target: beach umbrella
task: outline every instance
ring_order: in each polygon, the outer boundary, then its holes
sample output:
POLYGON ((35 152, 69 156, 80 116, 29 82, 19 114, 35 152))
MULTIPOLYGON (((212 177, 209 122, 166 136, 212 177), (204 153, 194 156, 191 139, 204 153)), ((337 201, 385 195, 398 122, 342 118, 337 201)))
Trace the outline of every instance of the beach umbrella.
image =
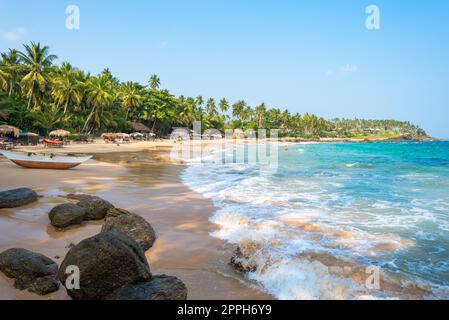
POLYGON ((49 135, 53 137, 68 137, 72 134, 68 131, 62 130, 57 130, 50 132, 50 134, 49 135))
POLYGON ((21 132, 21 130, 13 126, 7 125, 0 125, 0 135, 8 135, 13 134, 16 138, 20 136, 21 132))
POLYGON ((22 137, 38 137, 38 134, 37 134, 30 132, 23 132, 19 135, 22 137))

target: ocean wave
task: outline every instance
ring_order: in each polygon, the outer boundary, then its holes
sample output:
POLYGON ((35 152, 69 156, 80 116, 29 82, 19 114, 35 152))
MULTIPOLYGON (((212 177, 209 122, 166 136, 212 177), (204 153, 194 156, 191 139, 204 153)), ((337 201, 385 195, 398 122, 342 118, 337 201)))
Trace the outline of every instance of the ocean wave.
MULTIPOLYGON (((304 171, 302 163, 293 166, 291 162, 299 160, 287 158, 281 160, 281 167, 277 172, 261 175, 256 166, 245 164, 224 165, 192 163, 187 166, 182 175, 183 182, 212 200, 219 209, 209 220, 220 227, 212 235, 238 247, 245 243, 256 243, 259 250, 252 254, 247 255, 248 263, 255 268, 247 277, 260 283, 266 291, 281 299, 349 299, 427 297, 434 298, 441 294, 447 294, 446 287, 448 280, 444 278, 446 265, 439 262, 440 256, 445 254, 447 246, 432 246, 438 250, 431 251, 419 249, 427 242, 441 241, 441 235, 434 231, 443 232, 449 226, 441 219, 448 214, 447 204, 439 199, 421 199, 401 185, 394 192, 370 193, 347 187, 360 182, 360 188, 367 182, 362 179, 372 179, 371 185, 382 183, 378 188, 391 188, 388 178, 391 172, 386 171, 383 177, 379 171, 368 176, 339 171, 338 166, 329 166, 334 169, 316 169, 311 162, 304 171), (385 273, 402 276, 389 282, 389 290, 367 291, 361 280, 360 267, 377 264, 385 273), (329 271, 329 265, 323 262, 323 255, 327 255, 326 263, 346 261, 357 271, 357 275, 344 275, 329 271), (419 260, 431 253, 434 260, 428 260, 424 269, 419 260), (413 284, 404 287, 399 284, 406 280, 413 284), (432 204, 438 209, 441 213, 432 208, 432 204), (309 258, 311 254, 315 254, 314 259, 309 258)), ((358 162, 345 162, 356 167, 358 162)), ((291 149, 284 157, 291 157, 291 149)), ((363 165, 362 170, 370 166, 363 165)))

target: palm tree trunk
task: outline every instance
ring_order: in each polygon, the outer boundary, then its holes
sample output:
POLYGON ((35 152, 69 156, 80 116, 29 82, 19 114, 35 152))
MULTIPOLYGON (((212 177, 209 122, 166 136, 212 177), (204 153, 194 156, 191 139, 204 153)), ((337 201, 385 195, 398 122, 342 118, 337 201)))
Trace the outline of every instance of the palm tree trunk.
POLYGON ((153 123, 152 129, 152 133, 154 133, 155 128, 157 119, 156 117, 155 120, 153 123))
POLYGON ((10 97, 12 93, 13 89, 13 82, 14 81, 10 80, 10 87, 8 97, 10 97))
POLYGON ((35 83, 33 81, 32 86, 32 87, 30 91, 30 96, 28 101, 27 110, 29 110, 31 105, 32 97, 34 89, 34 87, 35 83))
POLYGON ((82 131, 85 131, 86 128, 88 123, 90 120, 94 112, 95 108, 95 106, 94 106, 91 111, 83 127, 82 131))
POLYGON ((63 115, 65 115, 67 111, 69 100, 67 100, 65 106, 64 105, 64 110, 63 115))

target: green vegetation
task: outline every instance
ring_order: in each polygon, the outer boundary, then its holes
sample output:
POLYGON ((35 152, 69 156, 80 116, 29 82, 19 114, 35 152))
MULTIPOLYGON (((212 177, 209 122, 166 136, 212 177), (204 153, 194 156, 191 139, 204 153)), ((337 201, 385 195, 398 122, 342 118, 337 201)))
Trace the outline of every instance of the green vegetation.
POLYGON ((95 77, 65 62, 60 66, 53 64, 57 57, 51 54, 49 48, 38 43, 24 45, 24 51, 9 50, 1 54, 0 71, 0 124, 7 123, 28 131, 33 131, 45 134, 50 130, 61 128, 75 133, 130 132, 132 122, 142 122, 159 135, 165 135, 171 132, 173 127, 191 127, 194 121, 202 121, 204 129, 215 128, 220 130, 240 128, 244 129, 280 129, 280 135, 305 138, 332 137, 365 138, 374 136, 385 137, 393 137, 405 134, 420 136, 427 135, 422 129, 410 123, 391 120, 381 120, 339 119, 327 120, 308 113, 300 115, 276 108, 270 108, 264 103, 254 107, 241 100, 231 104, 225 97, 218 101, 212 98, 176 96, 161 88, 161 81, 157 75, 151 75, 147 85, 131 82, 121 83, 107 68, 95 77))

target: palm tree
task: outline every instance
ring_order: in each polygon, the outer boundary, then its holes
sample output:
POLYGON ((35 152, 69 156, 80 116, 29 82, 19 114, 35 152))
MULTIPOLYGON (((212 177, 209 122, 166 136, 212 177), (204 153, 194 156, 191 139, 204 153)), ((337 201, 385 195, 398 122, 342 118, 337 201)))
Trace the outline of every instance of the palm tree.
POLYGON ((101 126, 103 109, 111 105, 113 100, 112 84, 107 76, 101 75, 97 77, 91 77, 88 81, 86 85, 86 91, 87 102, 91 107, 91 111, 84 124, 83 131, 85 131, 90 121, 93 119, 95 124, 99 127, 101 126))
POLYGON ((156 74, 152 74, 149 81, 150 88, 154 90, 158 90, 160 86, 160 79, 156 74))
POLYGON ((227 112, 229 108, 229 104, 227 100, 224 98, 222 99, 221 99, 219 103, 219 107, 222 113, 226 113, 227 112))
POLYGON ((27 110, 30 108, 33 99, 36 108, 37 104, 38 96, 45 91, 45 89, 49 81, 49 72, 53 62, 58 57, 49 53, 49 46, 43 46, 39 43, 30 42, 32 43, 29 45, 24 45, 25 52, 18 52, 19 57, 24 67, 25 75, 21 81, 22 89, 28 98, 27 110))
MULTIPOLYGON (((20 69, 20 61, 18 51, 14 49, 9 49, 9 51, 1 54, 2 58, 2 66, 7 75, 7 79, 8 83, 8 89, 9 91, 8 96, 11 96, 15 86, 20 69)), ((1 74, 0 76, 1 79, 1 74)), ((1 73, 1 69, 0 72, 1 73)))
POLYGON ((60 112, 57 106, 53 104, 48 104, 50 105, 45 105, 43 109, 34 111, 28 114, 27 117, 31 121, 33 126, 39 128, 43 129, 47 135, 49 131, 58 128, 63 121, 63 117, 60 112))
POLYGON ((213 98, 209 98, 206 104, 206 113, 211 117, 215 117, 218 113, 218 109, 217 111, 215 100, 213 98))
POLYGON ((181 111, 179 114, 179 118, 181 123, 187 126, 190 126, 195 120, 195 101, 193 98, 189 97, 185 99, 185 100, 181 105, 181 111))
POLYGON ((261 104, 255 108, 256 119, 258 128, 263 128, 265 120, 267 109, 265 103, 263 103, 261 104))
POLYGON ((119 94, 121 101, 122 105, 126 110, 126 121, 128 118, 130 109, 138 107, 142 102, 142 97, 139 93, 139 87, 137 83, 131 82, 127 82, 127 83, 122 85, 119 94))
POLYGON ((10 77, 9 73, 1 69, 0 70, 0 89, 5 90, 7 90, 8 86, 8 78, 10 77))
POLYGON ((60 69, 60 73, 56 75, 53 81, 53 88, 51 94, 57 103, 57 106, 64 103, 64 108, 63 115, 67 114, 67 110, 70 103, 74 103, 78 106, 81 102, 83 97, 83 84, 77 80, 77 75, 74 71, 73 67, 67 63, 63 63, 60 69))
POLYGON ((247 106, 246 102, 242 100, 240 100, 233 104, 232 109, 232 113, 233 117, 240 120, 241 119, 241 115, 244 110, 247 106))
POLYGON ((0 124, 7 120, 14 110, 14 101, 5 94, 0 92, 0 124))
POLYGON ((200 122, 203 122, 203 108, 204 100, 202 96, 200 94, 196 99, 195 101, 197 109, 197 114, 198 112, 197 120, 198 118, 200 122))
POLYGON ((253 110, 250 106, 246 106, 241 112, 240 115, 241 120, 244 121, 250 121, 252 118, 254 114, 253 110))

